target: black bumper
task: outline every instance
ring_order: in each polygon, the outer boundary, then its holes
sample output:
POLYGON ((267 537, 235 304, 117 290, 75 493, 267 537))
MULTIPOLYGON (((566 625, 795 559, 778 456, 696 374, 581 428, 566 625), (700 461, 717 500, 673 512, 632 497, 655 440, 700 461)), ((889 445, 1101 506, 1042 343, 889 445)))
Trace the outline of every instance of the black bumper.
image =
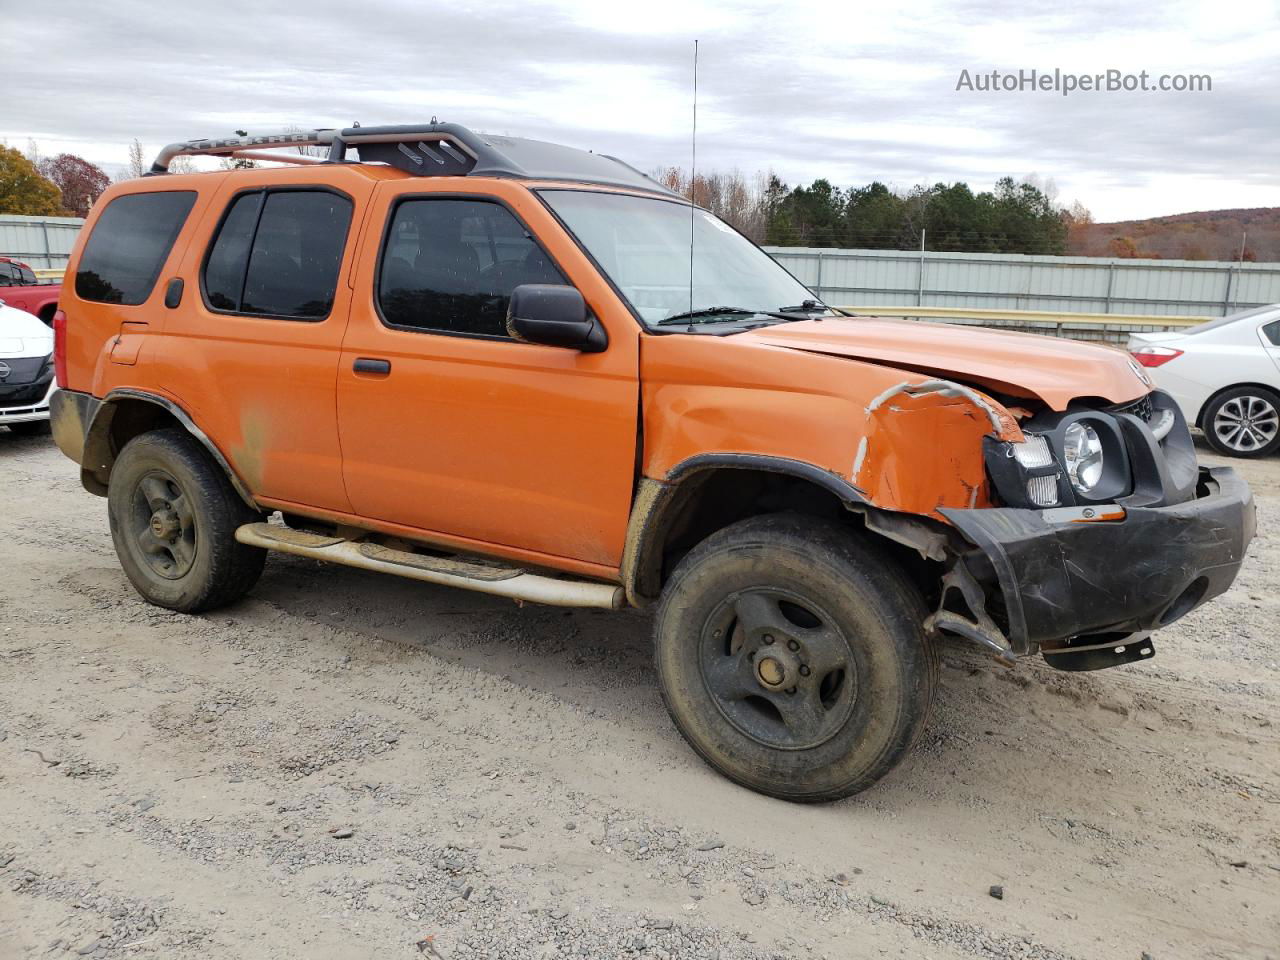
POLYGON ((48 392, 54 373, 50 370, 35 379, 20 383, 10 382, 0 382, 0 408, 22 408, 35 406, 41 403, 48 392))
POLYGON ((1226 590, 1233 582, 1256 530, 1255 506, 1248 486, 1231 467, 1201 468, 1194 500, 1167 506, 1127 508, 1124 520, 1107 522, 1051 523, 1038 510, 1006 508, 941 511, 978 550, 967 562, 978 581, 1003 599, 1010 653, 1020 656, 1095 639, 1105 641, 1162 627, 1226 590))

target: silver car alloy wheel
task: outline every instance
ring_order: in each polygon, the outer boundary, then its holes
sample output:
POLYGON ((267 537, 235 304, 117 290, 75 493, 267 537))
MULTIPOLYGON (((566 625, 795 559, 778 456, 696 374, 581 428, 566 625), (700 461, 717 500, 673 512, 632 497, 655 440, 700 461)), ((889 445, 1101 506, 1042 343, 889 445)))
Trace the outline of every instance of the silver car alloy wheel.
POLYGON ((1234 397, 1222 404, 1214 417, 1213 428, 1216 437, 1225 447, 1244 453, 1252 453, 1272 442, 1280 430, 1280 413, 1270 401, 1259 396, 1244 395, 1234 397))

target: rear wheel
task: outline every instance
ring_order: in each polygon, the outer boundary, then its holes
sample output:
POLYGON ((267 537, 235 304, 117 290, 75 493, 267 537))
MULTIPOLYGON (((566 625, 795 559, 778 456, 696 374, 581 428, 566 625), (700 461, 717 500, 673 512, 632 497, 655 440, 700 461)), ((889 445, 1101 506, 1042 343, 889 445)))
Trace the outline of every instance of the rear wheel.
POLYGON ((152 604, 189 613, 211 609, 237 600, 254 585, 262 572, 266 551, 238 543, 233 536, 238 526, 261 518, 238 497, 219 465, 215 464, 195 440, 179 429, 166 429, 139 435, 126 445, 112 468, 108 493, 108 510, 113 541, 123 570, 140 594, 152 604))
POLYGON ((51 433, 50 421, 46 420, 12 423, 8 425, 9 430, 18 436, 27 437, 47 436, 51 433))
POLYGON ((861 791, 888 773, 905 755, 924 727, 936 688, 937 660, 921 626, 926 611, 918 591, 887 557, 844 530, 802 515, 771 515, 743 520, 708 538, 680 563, 665 589, 655 623, 656 661, 665 703, 681 734, 708 763, 737 783, 778 798, 811 802, 837 799, 861 791))
POLYGON ((1280 397, 1265 388, 1248 386, 1232 388, 1215 397, 1206 408, 1202 423, 1206 439, 1216 451, 1228 456, 1243 457, 1261 457, 1280 449, 1280 397))

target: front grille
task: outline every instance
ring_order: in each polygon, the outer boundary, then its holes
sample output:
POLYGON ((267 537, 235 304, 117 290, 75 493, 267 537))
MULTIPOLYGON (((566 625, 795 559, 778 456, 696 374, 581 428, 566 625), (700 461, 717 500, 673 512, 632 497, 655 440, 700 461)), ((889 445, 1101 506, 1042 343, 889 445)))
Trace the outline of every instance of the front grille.
POLYGON ((1114 413, 1131 414, 1137 416, 1145 422, 1150 423, 1154 416, 1154 407, 1151 395, 1148 394, 1132 402, 1111 407, 1110 411, 1114 413))
POLYGON ((36 380, 47 361, 49 357, 24 357, 20 358, 5 358, 1 361, 7 369, 7 373, 0 367, 0 373, 5 373, 0 378, 0 389, 6 386, 12 386, 32 383, 36 380))

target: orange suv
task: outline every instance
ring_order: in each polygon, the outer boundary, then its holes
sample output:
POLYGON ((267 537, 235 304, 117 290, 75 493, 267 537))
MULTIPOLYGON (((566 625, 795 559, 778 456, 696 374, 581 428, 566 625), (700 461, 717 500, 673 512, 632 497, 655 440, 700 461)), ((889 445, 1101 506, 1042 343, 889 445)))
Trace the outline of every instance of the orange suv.
POLYGON ((937 638, 966 639, 1005 662, 1037 652, 1058 669, 1089 670, 1151 657, 1151 634, 1229 587, 1255 530, 1252 496, 1232 469, 1200 467, 1179 408, 1121 350, 1032 336, 842 315, 728 225, 610 156, 439 123, 183 142, 164 148, 148 177, 113 185, 95 206, 70 261, 56 322, 54 436, 90 491, 105 498, 121 567, 148 602, 194 612, 233 602, 255 585, 269 549, 539 603, 608 608, 653 607, 657 675, 673 721, 700 756, 738 783, 789 800, 824 801, 863 790, 895 766, 923 730, 937 683, 937 638), (166 165, 178 154, 286 160, 287 166, 171 176, 166 165), (299 155, 296 145, 327 146, 327 159, 299 155))

